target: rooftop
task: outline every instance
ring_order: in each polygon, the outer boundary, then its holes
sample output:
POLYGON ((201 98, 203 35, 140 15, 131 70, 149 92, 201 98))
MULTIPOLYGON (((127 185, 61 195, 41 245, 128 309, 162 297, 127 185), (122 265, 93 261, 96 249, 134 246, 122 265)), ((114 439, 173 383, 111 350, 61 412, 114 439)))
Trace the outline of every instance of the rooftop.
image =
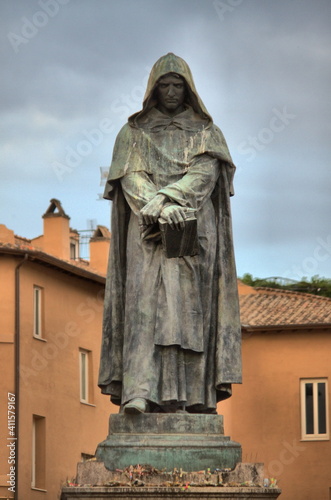
POLYGON ((40 236, 30 239, 14 234, 13 230, 7 228, 4 224, 0 224, 0 254, 9 254, 22 257, 29 260, 33 260, 45 266, 57 268, 63 272, 69 273, 84 278, 104 283, 105 279, 111 234, 105 226, 100 226, 79 232, 69 226, 70 217, 65 212, 59 200, 54 198, 50 200, 50 204, 43 216, 43 232, 40 236), (88 247, 89 259, 82 258, 81 248, 83 244, 88 247))
MULTIPOLYGON (((29 242, 12 244, 10 243, 4 243, 0 241, 0 255, 8 255, 20 256, 23 258, 27 258, 42 265, 55 268, 67 274, 75 275, 82 278, 103 284, 105 283, 105 276, 93 269, 89 268, 88 262, 81 260, 66 260, 60 259, 33 246, 29 242)), ((18 239, 22 239, 19 236, 18 239)))
POLYGON ((261 327, 265 326, 270 327, 315 325, 324 326, 331 325, 331 299, 315 295, 278 289, 264 288, 252 288, 252 293, 247 293, 247 287, 244 295, 240 293, 240 306, 241 322, 243 326, 250 327, 261 327))

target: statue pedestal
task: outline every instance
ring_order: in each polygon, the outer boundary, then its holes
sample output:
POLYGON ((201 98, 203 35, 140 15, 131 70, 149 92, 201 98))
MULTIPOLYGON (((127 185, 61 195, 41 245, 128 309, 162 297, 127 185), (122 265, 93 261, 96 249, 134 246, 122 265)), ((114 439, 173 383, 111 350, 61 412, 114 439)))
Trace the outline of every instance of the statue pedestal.
POLYGON ((98 445, 96 453, 97 460, 103 462, 108 470, 122 469, 134 464, 149 464, 158 469, 165 469, 172 470, 176 468, 187 472, 208 469, 212 470, 229 468, 233 469, 241 460, 241 448, 240 444, 230 440, 229 436, 224 436, 223 423, 223 416, 217 415, 189 414, 154 414, 131 415, 121 414, 110 415, 109 426, 109 434, 106 440, 98 445))
POLYGON ((278 488, 263 488, 263 464, 251 464, 239 463, 233 471, 215 472, 202 471, 189 473, 177 471, 165 472, 156 472, 150 467, 143 468, 133 467, 124 471, 108 471, 102 462, 90 461, 78 464, 77 477, 77 485, 62 488, 61 500, 91 500, 112 499, 135 500, 139 498, 147 498, 151 500, 173 499, 210 500, 272 500, 277 499, 281 492, 278 488))
POLYGON ((86 487, 82 488, 62 488, 61 500, 100 500, 104 499, 111 500, 119 499, 126 500, 135 500, 143 498, 151 500, 172 500, 174 499, 199 500, 276 500, 279 496, 282 490, 269 488, 239 488, 233 487, 227 488, 191 487, 187 490, 180 488, 161 488, 157 487, 141 488, 120 488, 98 487, 86 487))
POLYGON ((241 446, 223 434, 223 417, 218 415, 166 414, 152 414, 132 415, 118 414, 110 416, 109 434, 106 440, 99 444, 96 452, 97 460, 78 463, 76 484, 62 489, 61 500, 137 499, 142 497, 151 500, 167 499, 224 500, 274 500, 282 493, 279 489, 263 487, 263 464, 241 464, 241 446))

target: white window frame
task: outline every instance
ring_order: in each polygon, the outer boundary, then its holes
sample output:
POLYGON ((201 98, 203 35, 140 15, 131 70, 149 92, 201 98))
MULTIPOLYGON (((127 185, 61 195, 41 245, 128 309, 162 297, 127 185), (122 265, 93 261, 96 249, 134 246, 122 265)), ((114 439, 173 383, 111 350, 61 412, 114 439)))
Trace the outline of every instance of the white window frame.
POLYGON ((300 382, 301 408, 301 439, 306 441, 329 440, 329 418, 328 379, 326 378, 313 378, 309 379, 301 379, 300 382), (326 433, 319 433, 318 427, 319 421, 318 394, 318 384, 323 383, 325 384, 325 409, 326 429, 326 433), (312 384, 313 388, 313 424, 314 426, 313 433, 307 433, 306 427, 307 423, 306 410, 306 384, 312 384))
POLYGON ((84 403, 89 403, 89 351, 80 348, 79 353, 79 359, 80 381, 80 401, 84 403))
POLYGON ((39 338, 43 338, 43 288, 34 284, 33 291, 33 312, 34 316, 33 325, 33 333, 34 337, 39 338))

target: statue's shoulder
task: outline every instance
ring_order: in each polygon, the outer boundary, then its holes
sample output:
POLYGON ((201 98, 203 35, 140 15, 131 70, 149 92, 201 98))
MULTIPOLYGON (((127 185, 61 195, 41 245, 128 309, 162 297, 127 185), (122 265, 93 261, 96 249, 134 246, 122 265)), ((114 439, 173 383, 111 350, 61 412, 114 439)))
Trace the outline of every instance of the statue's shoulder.
POLYGON ((127 123, 123 125, 123 126, 118 133, 116 138, 116 142, 121 143, 126 142, 124 143, 129 143, 136 139, 140 134, 141 134, 142 130, 134 126, 128 122, 127 123))
POLYGON ((210 128, 210 131, 214 136, 218 136, 224 139, 224 136, 221 130, 218 126, 213 123, 210 128))
POLYGON ((119 149, 123 151, 128 149, 134 141, 134 132, 132 128, 129 123, 126 123, 120 130, 117 135, 114 148, 115 154, 116 154, 119 149))
POLYGON ((120 130, 117 135, 118 140, 119 139, 124 138, 131 134, 131 129, 132 129, 129 124, 130 123, 125 123, 120 130))

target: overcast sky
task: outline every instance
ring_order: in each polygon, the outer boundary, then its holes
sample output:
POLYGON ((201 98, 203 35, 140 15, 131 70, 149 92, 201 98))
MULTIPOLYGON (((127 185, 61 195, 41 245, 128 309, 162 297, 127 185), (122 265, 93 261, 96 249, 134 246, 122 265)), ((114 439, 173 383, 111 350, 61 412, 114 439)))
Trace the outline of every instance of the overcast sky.
POLYGON ((100 167, 109 167, 115 136, 129 115, 140 109, 149 70, 157 59, 168 52, 173 52, 185 59, 191 68, 198 92, 217 125, 222 129, 237 167, 235 182, 236 194, 232 200, 234 238, 238 275, 249 272, 258 277, 281 276, 296 279, 317 274, 331 279, 331 176, 330 172, 331 130, 331 4, 329 0, 14 0, 0 0, 1 43, 1 192, 0 221, 19 235, 32 238, 42 233, 42 214, 48 209, 50 198, 58 198, 71 220, 70 225, 77 230, 87 229, 92 221, 109 227, 110 202, 100 199, 102 191, 100 167))

